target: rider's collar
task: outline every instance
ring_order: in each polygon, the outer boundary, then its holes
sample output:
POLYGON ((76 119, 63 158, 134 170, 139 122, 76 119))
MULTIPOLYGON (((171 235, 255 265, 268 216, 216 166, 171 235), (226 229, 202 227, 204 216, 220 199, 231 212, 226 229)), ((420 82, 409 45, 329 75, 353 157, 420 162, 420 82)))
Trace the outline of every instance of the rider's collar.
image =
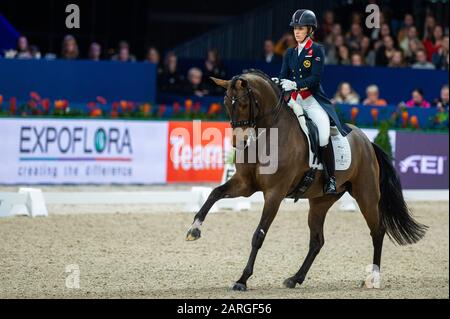
POLYGON ((307 37, 306 41, 303 42, 298 44, 296 48, 296 50, 297 50, 301 51, 303 48, 306 49, 310 49, 312 45, 313 42, 311 38, 309 37, 307 37))

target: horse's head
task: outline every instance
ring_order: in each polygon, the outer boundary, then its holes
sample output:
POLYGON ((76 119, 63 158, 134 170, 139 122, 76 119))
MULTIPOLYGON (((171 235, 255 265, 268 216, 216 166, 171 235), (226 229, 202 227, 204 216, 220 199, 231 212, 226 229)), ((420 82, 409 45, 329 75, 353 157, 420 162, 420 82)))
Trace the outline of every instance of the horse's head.
POLYGON ((225 108, 230 119, 231 125, 233 129, 233 146, 238 147, 237 139, 243 139, 245 145, 247 140, 250 136, 254 135, 257 123, 264 111, 265 106, 259 101, 270 101, 272 109, 275 104, 271 101, 274 99, 269 96, 274 96, 276 101, 276 94, 270 93, 271 89, 270 84, 264 79, 249 73, 245 73, 234 77, 230 80, 224 80, 210 77, 216 84, 226 89, 226 93, 224 99, 225 108))

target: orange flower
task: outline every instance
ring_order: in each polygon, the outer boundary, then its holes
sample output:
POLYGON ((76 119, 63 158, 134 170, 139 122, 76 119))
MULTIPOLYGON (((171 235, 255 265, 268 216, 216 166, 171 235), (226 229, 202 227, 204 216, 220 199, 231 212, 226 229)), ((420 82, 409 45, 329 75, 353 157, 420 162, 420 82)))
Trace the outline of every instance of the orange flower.
POLYGON ((64 108, 64 104, 65 104, 63 100, 55 100, 54 105, 56 110, 62 109, 64 108))
POLYGON ((371 111, 371 115, 375 122, 377 120, 379 112, 378 108, 372 108, 371 111))
POLYGON ((190 99, 187 99, 185 102, 185 107, 186 113, 190 113, 193 103, 194 102, 190 99))
POLYGON ((406 126, 408 122, 409 115, 407 111, 405 111, 407 110, 403 111, 401 115, 402 117, 403 126, 406 126))
POLYGON ((92 110, 90 114, 92 118, 93 117, 97 117, 102 116, 102 110, 98 108, 96 108, 92 110))
POLYGON ((214 114, 220 111, 221 107, 219 103, 212 103, 210 106, 209 111, 208 109, 208 114, 214 114))
POLYGON ((413 127, 417 129, 418 127, 419 129, 419 123, 418 119, 416 115, 413 115, 412 117, 411 115, 410 122, 412 126, 413 127))
POLYGON ((359 112, 359 111, 358 107, 352 107, 351 112, 351 119, 353 122, 356 118, 359 112))
POLYGON ((122 109, 122 110, 126 111, 128 105, 127 101, 123 100, 120 101, 120 105, 122 109))
POLYGON ((148 114, 151 112, 151 105, 149 103, 145 103, 142 107, 142 109, 143 113, 147 115, 148 114))

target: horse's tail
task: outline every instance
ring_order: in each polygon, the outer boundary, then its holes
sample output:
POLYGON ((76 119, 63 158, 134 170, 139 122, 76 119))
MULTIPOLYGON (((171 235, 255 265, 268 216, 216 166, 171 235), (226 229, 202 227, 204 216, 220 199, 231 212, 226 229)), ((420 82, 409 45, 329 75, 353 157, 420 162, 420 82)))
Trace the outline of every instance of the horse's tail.
POLYGON ((428 227, 415 221, 403 197, 401 182, 390 157, 376 144, 372 143, 380 169, 380 188, 381 196, 379 204, 379 209, 381 216, 381 222, 385 229, 390 239, 401 245, 412 244, 417 242, 423 238, 428 227))

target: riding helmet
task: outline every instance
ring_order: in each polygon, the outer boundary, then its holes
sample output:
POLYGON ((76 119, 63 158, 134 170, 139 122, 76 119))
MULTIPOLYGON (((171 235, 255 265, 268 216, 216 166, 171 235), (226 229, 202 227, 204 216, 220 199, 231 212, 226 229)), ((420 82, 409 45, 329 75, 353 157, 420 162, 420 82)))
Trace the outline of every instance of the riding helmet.
POLYGON ((317 20, 315 15, 313 11, 305 9, 298 9, 293 15, 290 24, 291 27, 306 26, 311 26, 315 31, 317 28, 317 20))

